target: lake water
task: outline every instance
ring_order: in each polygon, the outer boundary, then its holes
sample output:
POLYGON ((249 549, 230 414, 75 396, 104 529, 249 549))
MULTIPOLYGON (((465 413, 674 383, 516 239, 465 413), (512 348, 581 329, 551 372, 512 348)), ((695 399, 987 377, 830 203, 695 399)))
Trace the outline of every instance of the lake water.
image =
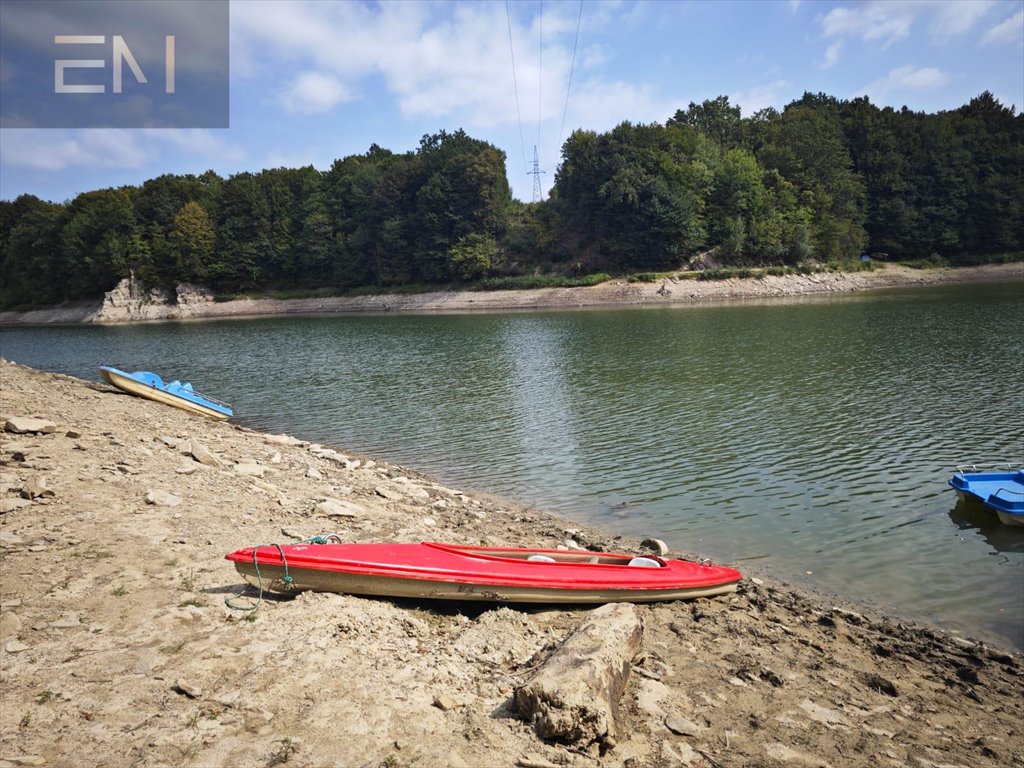
POLYGON ((0 353, 8 359, 93 380, 101 363, 191 380, 197 388, 232 402, 241 423, 376 456, 433 474, 448 484, 487 491, 623 533, 658 536, 674 547, 867 601, 906 617, 927 619, 974 636, 1024 647, 1024 529, 1008 529, 991 516, 960 506, 946 483, 956 464, 1024 461, 1024 286, 1013 283, 905 289, 830 297, 663 308, 494 314, 296 317, 101 327, 4 328, 0 333, 0 353))

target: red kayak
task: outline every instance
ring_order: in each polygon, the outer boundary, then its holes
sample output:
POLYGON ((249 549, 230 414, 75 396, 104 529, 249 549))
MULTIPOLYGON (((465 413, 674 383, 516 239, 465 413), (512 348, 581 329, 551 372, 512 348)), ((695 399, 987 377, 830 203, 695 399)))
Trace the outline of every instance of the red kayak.
POLYGON ((547 603, 645 602, 706 597, 732 592, 743 576, 736 570, 721 566, 649 556, 557 550, 466 546, 428 542, 416 544, 364 544, 306 543, 245 548, 225 556, 249 582, 266 590, 285 592, 307 590, 396 597, 547 603))

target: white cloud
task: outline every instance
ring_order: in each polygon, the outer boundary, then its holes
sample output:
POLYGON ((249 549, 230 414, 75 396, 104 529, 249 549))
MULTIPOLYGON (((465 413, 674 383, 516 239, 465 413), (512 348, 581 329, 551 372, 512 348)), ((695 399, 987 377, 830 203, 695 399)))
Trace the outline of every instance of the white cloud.
POLYGON ((241 146, 226 140, 222 135, 227 132, 214 131, 207 129, 149 129, 142 132, 155 145, 158 141, 174 145, 180 152, 182 158, 202 160, 219 163, 224 162, 235 163, 244 160, 247 154, 241 146))
POLYGON ((982 43, 998 45, 1012 43, 1024 44, 1024 11, 1020 11, 987 31, 982 39, 982 43))
POLYGON ((789 0, 789 7, 791 12, 794 13, 796 12, 801 4, 801 0, 789 0))
POLYGON ((21 167, 46 171, 57 171, 72 167, 101 168, 141 168, 152 156, 151 150, 138 144, 135 132, 121 129, 63 130, 19 130, 3 130, 3 139, 0 143, 0 163, 13 167, 21 167))
POLYGON ((564 138, 576 128, 584 127, 590 130, 607 130, 626 120, 635 123, 663 122, 672 116, 681 105, 680 101, 659 95, 653 87, 619 81, 609 82, 598 79, 591 79, 574 86, 566 121, 564 138))
POLYGON ((326 112, 340 103, 351 100, 352 96, 350 90, 336 78, 313 71, 301 73, 288 88, 279 94, 279 102, 290 113, 308 114, 326 112))
POLYGON ((347 99, 361 77, 379 76, 405 116, 435 118, 454 115, 471 127, 516 123, 515 90, 517 85, 523 124, 536 121, 560 118, 566 91, 572 46, 576 28, 576 10, 566 5, 545 6, 543 22, 543 53, 538 52, 539 18, 517 19, 517 4, 512 4, 512 34, 517 76, 513 82, 505 6, 497 3, 445 6, 443 12, 426 3, 385 3, 378 6, 350 3, 289 2, 240 3, 233 7, 232 63, 238 73, 250 75, 271 83, 283 73, 301 69, 305 73, 282 94, 284 106, 291 111, 324 111, 347 99))
POLYGON ((158 160, 163 145, 173 145, 182 159, 199 161, 203 164, 242 161, 247 156, 243 149, 206 129, 144 129, 138 130, 116 129, 19 129, 3 131, 0 147, 0 165, 45 171, 59 171, 76 168, 104 168, 141 169, 158 160))
POLYGON ((890 94, 905 93, 909 91, 934 90, 943 87, 950 82, 950 76, 936 68, 931 67, 914 69, 913 65, 906 65, 891 71, 883 77, 877 79, 865 87, 862 91, 875 99, 881 99, 890 94))
POLYGON ((780 79, 772 82, 752 87, 751 89, 730 94, 731 103, 741 106, 743 116, 749 116, 765 107, 780 107, 787 98, 786 93, 791 87, 788 81, 780 79))
POLYGON ((843 43, 838 40, 830 44, 826 50, 824 61, 822 65, 822 69, 827 69, 833 66, 838 62, 843 43))
POLYGON ((822 18, 821 23, 823 34, 829 38, 859 38, 867 42, 880 42, 886 46, 907 38, 918 19, 931 19, 928 28, 933 41, 944 42, 952 37, 966 33, 994 6, 994 0, 870 0, 852 7, 836 7, 822 18))
POLYGON ((944 1, 937 3, 933 19, 928 28, 933 38, 940 42, 944 42, 950 38, 968 32, 995 4, 994 0, 961 0, 954 2, 944 1))

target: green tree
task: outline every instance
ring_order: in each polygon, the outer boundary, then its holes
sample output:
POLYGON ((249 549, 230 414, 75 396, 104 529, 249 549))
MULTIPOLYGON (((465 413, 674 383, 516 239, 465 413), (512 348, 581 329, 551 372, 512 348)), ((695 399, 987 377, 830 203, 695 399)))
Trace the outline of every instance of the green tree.
POLYGON ((191 282, 205 282, 208 276, 208 266, 213 255, 216 239, 215 228, 206 210, 196 202, 190 201, 183 205, 176 215, 169 235, 169 239, 177 268, 177 278, 182 281, 191 282))

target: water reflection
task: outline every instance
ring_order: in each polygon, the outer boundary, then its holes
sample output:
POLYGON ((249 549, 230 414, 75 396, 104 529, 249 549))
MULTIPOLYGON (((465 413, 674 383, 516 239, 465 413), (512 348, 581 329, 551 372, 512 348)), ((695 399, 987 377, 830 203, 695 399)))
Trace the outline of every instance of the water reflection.
POLYGON ((1024 554, 1024 527, 1008 526, 1000 522, 998 516, 978 501, 957 498, 955 505, 948 513, 950 519, 960 530, 966 532, 973 531, 998 553, 1011 553, 1024 554))

